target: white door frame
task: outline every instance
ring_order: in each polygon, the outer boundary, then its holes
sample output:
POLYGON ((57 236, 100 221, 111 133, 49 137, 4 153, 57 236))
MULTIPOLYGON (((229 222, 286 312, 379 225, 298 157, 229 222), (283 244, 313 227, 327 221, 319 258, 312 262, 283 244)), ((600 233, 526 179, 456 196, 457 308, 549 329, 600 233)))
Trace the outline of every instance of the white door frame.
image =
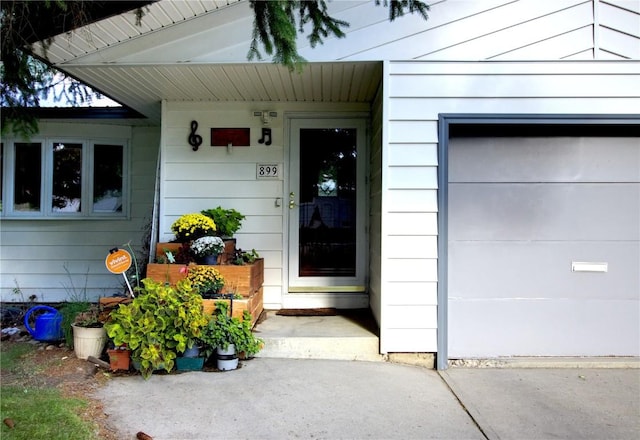
MULTIPOLYGON (((283 275, 282 308, 304 308, 325 307, 348 308, 365 308, 369 306, 368 287, 368 241, 367 190, 366 176, 368 172, 368 164, 366 160, 368 149, 368 132, 369 114, 365 112, 354 112, 350 113, 290 113, 284 115, 285 155, 285 171, 283 209, 285 213, 283 217, 283 275), (293 121, 343 121, 358 119, 356 128, 364 130, 360 154, 363 160, 358 162, 358 173, 362 173, 363 196, 359 198, 357 205, 358 215, 363 220, 360 227, 357 231, 358 237, 365 251, 361 252, 361 260, 357 261, 357 273, 360 277, 354 285, 349 285, 343 279, 345 286, 322 285, 317 281, 304 288, 294 285, 290 285, 291 264, 297 264, 297 255, 291 255, 289 239, 290 224, 289 196, 290 188, 293 180, 297 175, 291 173, 291 164, 292 156, 291 152, 293 121)), ((348 280, 354 284, 355 280, 348 280)))

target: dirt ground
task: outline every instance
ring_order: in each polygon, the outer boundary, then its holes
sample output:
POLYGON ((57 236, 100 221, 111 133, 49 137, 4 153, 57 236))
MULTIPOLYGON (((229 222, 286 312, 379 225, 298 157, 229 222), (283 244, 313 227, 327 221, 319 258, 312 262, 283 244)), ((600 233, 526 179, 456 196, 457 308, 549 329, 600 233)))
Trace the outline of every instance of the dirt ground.
MULTIPOLYGON (((40 343, 36 343, 36 350, 23 358, 20 368, 10 371, 1 370, 0 375, 3 386, 14 385, 29 387, 43 387, 58 388, 64 396, 80 398, 86 401, 87 405, 80 415, 86 421, 96 423, 99 429, 98 438, 108 440, 117 440, 118 436, 110 427, 101 402, 93 397, 96 390, 105 383, 111 376, 119 373, 112 373, 84 360, 78 359, 73 351, 65 347, 40 343)), ((25 344, 31 342, 6 340, 1 342, 3 351, 11 344, 25 344)))

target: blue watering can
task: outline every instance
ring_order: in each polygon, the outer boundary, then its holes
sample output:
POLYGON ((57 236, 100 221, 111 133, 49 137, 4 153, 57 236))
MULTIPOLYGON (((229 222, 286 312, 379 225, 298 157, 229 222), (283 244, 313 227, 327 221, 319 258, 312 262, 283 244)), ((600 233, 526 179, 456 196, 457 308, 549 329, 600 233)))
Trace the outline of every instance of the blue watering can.
POLYGON ((62 316, 56 309, 48 306, 35 306, 28 310, 24 318, 24 325, 31 335, 33 339, 40 341, 56 341, 63 338, 63 334, 61 326, 62 316), (48 312, 41 314, 35 318, 35 328, 32 328, 29 323, 29 319, 32 313, 39 310, 44 310, 48 312))

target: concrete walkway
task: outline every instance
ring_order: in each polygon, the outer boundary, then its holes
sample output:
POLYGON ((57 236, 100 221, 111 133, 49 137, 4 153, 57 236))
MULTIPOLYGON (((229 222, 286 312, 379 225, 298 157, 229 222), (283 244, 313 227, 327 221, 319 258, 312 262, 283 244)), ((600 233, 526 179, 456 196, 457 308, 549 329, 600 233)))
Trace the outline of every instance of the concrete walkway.
POLYGON ((488 439, 640 439, 640 369, 577 369, 573 368, 551 369, 465 369, 453 368, 440 373, 488 439))
POLYGON ((635 439, 640 437, 640 369, 565 369, 453 368, 441 373, 426 368, 382 362, 294 359, 256 358, 242 363, 241 369, 222 373, 195 372, 153 376, 146 382, 139 376, 115 377, 98 393, 113 426, 118 428, 120 439, 133 439, 139 430, 156 439, 517 439, 635 439))

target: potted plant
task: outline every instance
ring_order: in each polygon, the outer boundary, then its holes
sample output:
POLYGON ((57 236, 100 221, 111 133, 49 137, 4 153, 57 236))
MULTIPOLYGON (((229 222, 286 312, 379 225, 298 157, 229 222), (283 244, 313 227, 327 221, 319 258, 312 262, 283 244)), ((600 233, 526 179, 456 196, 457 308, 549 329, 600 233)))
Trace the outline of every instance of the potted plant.
POLYGON ((245 310, 241 319, 229 315, 229 303, 218 301, 212 317, 203 332, 201 338, 210 350, 216 349, 216 354, 217 368, 222 371, 236 369, 238 365, 238 354, 242 352, 245 358, 253 357, 256 353, 260 351, 263 345, 263 341, 255 336, 251 329, 251 317, 249 312, 245 310))
POLYGON ((216 235, 223 238, 225 244, 225 248, 220 258, 220 264, 229 264, 233 259, 236 246, 236 240, 234 237, 235 233, 241 228, 245 216, 235 209, 225 209, 219 206, 218 207, 201 211, 201 213, 211 218, 216 225, 216 235))
POLYGON ((192 287, 202 298, 209 299, 215 298, 216 295, 219 294, 225 283, 225 279, 216 268, 206 265, 192 265, 187 267, 187 273, 186 278, 192 287))
POLYGON ((203 369, 205 359, 202 341, 199 339, 189 341, 188 347, 182 354, 176 358, 176 369, 179 371, 195 371, 203 369))
POLYGON ((183 353, 193 341, 198 338, 209 321, 203 312, 202 298, 194 289, 189 280, 181 280, 173 287, 147 278, 142 281, 143 287, 137 289, 137 296, 128 304, 123 304, 110 313, 110 321, 105 325, 108 336, 112 339, 115 345, 127 344, 131 352, 131 358, 134 364, 138 364, 142 375, 146 380, 152 375, 154 370, 164 369, 168 372, 172 370, 178 353, 183 353))
POLYGON ((107 355, 108 353, 110 364, 110 369, 113 371, 122 370, 126 371, 130 369, 130 360, 131 352, 126 345, 115 346, 107 350, 107 355))
POLYGON ((254 248, 250 251, 244 251, 241 249, 237 249, 234 255, 233 264, 238 265, 252 264, 260 257, 254 248))
POLYGON ((105 319, 101 314, 99 306, 95 305, 91 305, 85 310, 77 313, 72 324, 73 334, 73 345, 76 356, 80 359, 86 359, 91 356, 96 358, 100 358, 106 342, 106 332, 104 326, 105 319))
POLYGON ((242 222, 246 217, 236 210, 234 209, 225 209, 219 206, 218 207, 201 211, 201 214, 207 216, 213 220, 216 226, 216 235, 225 238, 232 238, 237 231, 241 228, 242 222))
POLYGON ((196 261, 200 264, 213 265, 217 264, 218 255, 223 252, 225 246, 223 240, 217 236, 204 236, 193 241, 190 247, 190 250, 196 261))
POLYGON ((191 213, 180 216, 172 225, 171 229, 175 236, 177 242, 190 242, 201 237, 215 235, 217 229, 214 221, 209 217, 200 213, 191 213))

